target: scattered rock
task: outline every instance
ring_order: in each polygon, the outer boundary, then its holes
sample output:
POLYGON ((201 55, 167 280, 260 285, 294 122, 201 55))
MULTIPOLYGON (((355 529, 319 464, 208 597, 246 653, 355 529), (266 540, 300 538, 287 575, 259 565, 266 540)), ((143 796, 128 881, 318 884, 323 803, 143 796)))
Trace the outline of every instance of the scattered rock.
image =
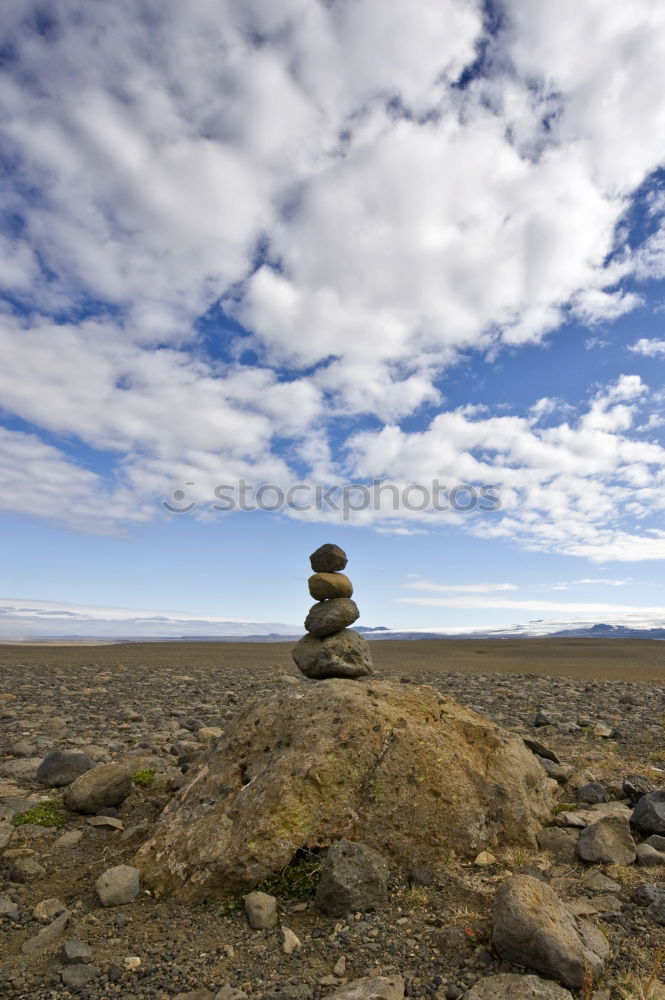
POLYGON ((609 799, 609 795, 605 786, 599 782, 592 782, 582 786, 578 791, 577 796, 579 802, 589 804, 606 803, 609 799))
POLYGON ((11 878, 14 882, 23 883, 30 883, 42 878, 46 875, 46 870, 40 863, 33 858, 29 857, 19 857, 10 862, 9 869, 11 878))
POLYGON ((282 940, 282 949, 285 954, 291 954, 295 951, 301 949, 301 941, 291 929, 283 925, 281 926, 282 940))
POLYGON ((98 967, 92 964, 79 964, 69 966, 62 970, 61 977, 63 985, 70 989, 79 990, 98 977, 101 971, 98 967))
POLYGON ((104 872, 95 882, 95 889, 102 906, 107 907, 123 905, 132 902, 140 892, 140 873, 136 868, 122 864, 113 867, 104 872))
POLYGON ((345 984, 326 996, 322 1000, 400 1000, 404 997, 405 985, 401 975, 366 977, 345 984))
POLYGON ((72 939, 65 942, 61 950, 61 957, 64 962, 68 964, 84 964, 88 963, 92 957, 92 950, 88 944, 76 939, 72 939))
POLYGON ((6 917, 16 922, 19 918, 19 911, 16 903, 4 896, 0 896, 0 918, 6 917))
POLYGON ((322 911, 331 915, 342 915, 349 912, 363 912, 379 908, 387 902, 387 888, 388 868, 383 858, 374 850, 362 844, 341 839, 331 845, 323 864, 316 894, 316 903, 322 911))
POLYGON ((470 989, 465 995, 465 1000, 572 1000, 572 994, 561 986, 550 980, 545 980, 533 975, 507 974, 500 974, 483 978, 470 989))
POLYGON ((665 790, 660 790, 641 795, 632 813, 631 822, 638 830, 648 834, 665 834, 665 790))
POLYGON ((85 772, 66 788, 64 799, 65 806, 75 812, 90 814, 98 813, 106 807, 119 805, 131 794, 133 786, 131 772, 123 765, 111 763, 99 766, 85 772))
POLYGON ((94 767, 94 763, 88 755, 79 751, 57 750, 47 756, 37 769, 37 780, 42 784, 48 787, 60 787, 69 785, 82 775, 94 767))
POLYGON ((588 826, 581 832, 577 845, 576 852, 579 859, 588 863, 629 865, 634 863, 636 859, 636 849, 628 821, 620 816, 606 816, 588 826))
POLYGON ((262 891, 254 891, 244 897, 245 910, 250 926, 254 929, 271 929, 278 925, 277 899, 273 896, 262 891))
POLYGON ((39 902, 34 908, 31 915, 40 922, 47 924, 53 921, 59 915, 67 909, 66 905, 58 898, 50 898, 39 902))
POLYGON ((555 979, 572 988, 582 988, 586 969, 595 980, 601 972, 609 952, 604 938, 602 943, 596 936, 603 937, 599 932, 595 932, 569 912, 551 888, 544 883, 530 876, 518 875, 510 878, 501 886, 495 898, 492 923, 493 927, 492 938, 495 949, 503 959, 528 968, 555 979))
POLYGON ((67 910, 39 932, 38 934, 24 942, 21 949, 23 954, 29 954, 40 951, 54 943, 64 932, 71 917, 71 912, 67 910))
POLYGON ((63 834, 55 841, 54 846, 56 848, 71 848, 76 846, 84 836, 83 831, 79 830, 72 830, 63 834))

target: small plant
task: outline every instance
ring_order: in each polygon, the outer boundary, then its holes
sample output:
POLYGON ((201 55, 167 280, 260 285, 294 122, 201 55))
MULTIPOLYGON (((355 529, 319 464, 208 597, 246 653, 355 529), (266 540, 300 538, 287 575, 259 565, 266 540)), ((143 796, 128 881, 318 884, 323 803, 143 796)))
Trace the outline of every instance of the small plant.
POLYGON ((557 815, 562 812, 567 811, 577 811, 578 807, 578 803, 560 803, 554 807, 553 811, 553 815, 557 815))
POLYGON ((46 800, 27 810, 17 814, 13 818, 13 825, 17 827, 19 826, 31 824, 47 827, 52 827, 59 828, 65 826, 65 817, 58 803, 52 800, 46 800))
POLYGON ((656 984, 661 967, 665 958, 665 948, 659 948, 654 952, 650 963, 646 963, 646 956, 643 951, 640 957, 644 955, 644 961, 636 961, 632 969, 623 974, 617 984, 617 991, 622 1000, 652 1000, 653 991, 656 984))
POLYGON ((151 768, 146 768, 144 769, 140 769, 133 772, 132 777, 133 783, 137 786, 147 788, 151 787, 153 784, 155 779, 156 773, 155 769, 151 768))
POLYGON ((297 852, 292 861, 279 872, 273 874, 259 884, 256 888, 261 891, 266 892, 283 900, 299 900, 309 898, 315 894, 319 879, 322 865, 322 858, 318 853, 303 848, 297 852))
POLYGON ((404 900, 407 905, 413 907, 422 907, 427 906, 430 902, 430 895, 427 889, 423 886, 414 884, 407 889, 404 896, 404 900))

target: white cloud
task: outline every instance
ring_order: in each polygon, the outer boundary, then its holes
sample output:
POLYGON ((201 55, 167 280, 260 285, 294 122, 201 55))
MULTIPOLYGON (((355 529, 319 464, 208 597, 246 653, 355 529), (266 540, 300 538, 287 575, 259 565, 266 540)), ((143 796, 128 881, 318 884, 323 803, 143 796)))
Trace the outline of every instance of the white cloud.
POLYGON ((466 593, 487 593, 513 591, 519 589, 515 585, 508 583, 491 584, 487 583, 469 584, 441 584, 418 578, 403 585, 411 589, 430 591, 463 592, 466 593))
POLYGON ((632 614, 659 615, 661 619, 665 617, 665 606, 641 606, 610 604, 598 602, 563 602, 527 599, 509 599, 489 597, 485 598, 474 597, 432 598, 410 598, 400 597, 394 599, 394 603, 414 605, 425 607, 441 607, 471 609, 479 608, 488 609, 510 609, 543 612, 553 612, 596 615, 601 617, 632 613, 632 614))
MULTIPOLYGON (((7 467, 21 510, 88 526, 100 495, 114 497, 119 519, 143 519, 171 487, 191 480, 200 499, 221 479, 288 481, 303 460, 314 478, 385 474, 406 483, 436 476, 504 484, 502 515, 469 520, 476 532, 595 558, 654 558, 664 553, 664 536, 645 522, 663 507, 663 449, 640 439, 636 416, 647 389, 630 374, 596 396, 578 421, 556 400, 540 399, 528 417, 445 409, 441 378, 452 364, 475 352, 496 359, 504 348, 540 342, 573 313, 587 323, 608 322, 640 305, 639 295, 620 286, 624 277, 657 278, 663 269, 663 228, 631 252, 619 226, 641 182, 663 162, 662 66, 665 61, 665 11, 648 0, 550 4, 506 0, 504 30, 484 37, 481 0, 359 0, 350 4, 312 0, 195 0, 138 8, 128 0, 83 6, 56 0, 37 18, 31 1, 6 11, 5 29, 16 59, 5 62, 2 93, 4 144, 17 184, 0 195, 0 208, 14 223, 0 245, 0 285, 19 307, 0 322, 0 394, 6 411, 53 435, 105 451, 117 461, 117 480, 110 486, 30 435, 4 444, 31 457, 7 467), (29 494, 52 471, 74 483, 79 505, 68 513, 29 494), (211 331, 211 351, 195 321, 217 303, 249 329, 245 337, 211 331), (369 413, 381 429, 342 440, 336 418, 369 413), (396 425, 425 405, 439 412, 425 431, 410 434, 396 425), (486 71, 456 86, 482 45, 487 45, 486 71)), ((405 533, 425 530, 427 518, 400 513, 377 530, 405 533)), ((633 349, 658 357, 661 342, 641 339, 633 349)), ((648 208, 656 220, 664 205, 653 197, 648 208)))
POLYGON ((633 352, 649 357, 665 357, 665 340, 661 340, 654 338, 641 338, 628 348, 633 352))

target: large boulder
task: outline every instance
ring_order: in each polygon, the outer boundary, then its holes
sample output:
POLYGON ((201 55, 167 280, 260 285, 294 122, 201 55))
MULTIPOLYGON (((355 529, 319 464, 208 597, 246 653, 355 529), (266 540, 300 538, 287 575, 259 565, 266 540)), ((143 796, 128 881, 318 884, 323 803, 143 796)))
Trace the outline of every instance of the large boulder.
POLYGON ((353 624, 359 618, 359 611, 355 602, 348 598, 334 598, 334 599, 318 602, 311 607, 304 624, 307 632, 319 638, 323 638, 341 630, 353 624))
POLYGON ((322 639, 309 635, 304 636, 296 645, 292 651, 293 660, 303 674, 312 679, 322 679, 334 677, 343 677, 349 679, 354 679, 372 674, 372 662, 368 643, 363 636, 351 629, 344 629, 322 639))
POLYGON ((526 875, 516 875, 504 882, 495 898, 492 921, 492 939, 495 950, 501 958, 557 980, 568 987, 581 989, 588 974, 594 981, 603 970, 604 960, 609 954, 609 947, 602 933, 590 924, 577 918, 567 909, 553 890, 540 880, 526 875))
POLYGON ((463 857, 475 857, 479 851, 499 843, 535 846, 535 834, 552 811, 552 784, 521 739, 426 686, 396 684, 384 681, 351 683, 334 678, 306 688, 281 689, 246 706, 221 738, 188 774, 188 781, 162 813, 152 836, 140 849, 134 860, 150 886, 187 900, 223 897, 236 888, 251 888, 289 863, 301 848, 323 848, 342 838, 359 841, 379 851, 392 869, 406 871, 419 864, 435 872, 443 867, 451 849, 463 857))

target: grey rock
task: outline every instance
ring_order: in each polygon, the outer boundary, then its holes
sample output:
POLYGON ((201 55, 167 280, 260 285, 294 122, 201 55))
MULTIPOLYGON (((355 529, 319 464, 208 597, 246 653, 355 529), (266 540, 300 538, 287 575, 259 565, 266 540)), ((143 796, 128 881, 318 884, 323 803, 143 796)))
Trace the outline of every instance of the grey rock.
POLYGON ((37 780, 42 784, 49 787, 62 787, 70 784, 94 766, 90 757, 86 754, 79 751, 57 750, 46 757, 37 769, 37 780))
POLYGON ((568 764, 556 763, 547 758, 543 758, 538 755, 536 755, 539 762, 547 774, 556 781, 561 784, 565 784, 574 772, 574 767, 568 764))
POLYGON ((653 867, 665 865, 665 854, 645 842, 636 846, 637 864, 647 867, 653 867))
POLYGON ((71 912, 68 909, 38 933, 38 934, 24 942, 21 949, 23 954, 29 954, 40 951, 47 947, 51 946, 64 932, 71 917, 71 912))
POLYGON ((344 984, 326 996, 323 1000, 401 1000, 404 996, 405 986, 403 978, 397 974, 392 976, 384 976, 366 977, 344 984))
POLYGON ((0 777, 4 777, 14 779, 18 781, 30 780, 34 780, 37 769, 41 763, 42 758, 37 756, 6 760, 0 763, 0 777))
POLYGON ((92 957, 92 950, 88 944, 76 939, 70 939, 63 944, 61 951, 61 957, 64 962, 68 964, 85 964, 89 962, 92 957))
POLYGON ((335 677, 353 679, 372 674, 372 665, 368 642, 359 634, 350 629, 343 629, 321 639, 308 635, 302 638, 292 651, 293 658, 300 671, 306 676, 312 679, 321 679, 335 677))
POLYGON ((38 880, 46 875, 46 869, 35 859, 31 857, 20 857, 11 861, 9 866, 10 876, 12 881, 20 883, 29 883, 38 880))
POLYGON ((326 543, 314 551, 309 557, 312 570, 316 573, 330 573, 340 571, 346 567, 348 559, 345 552, 338 546, 332 543, 326 543))
POLYGON ((537 842, 541 850, 553 853, 558 861, 563 862, 572 862, 575 856, 575 850, 577 841, 579 834, 570 830, 557 827, 546 827, 537 834, 537 842))
POLYGON ((588 863, 629 865, 634 863, 636 859, 636 849, 628 821, 620 816, 606 816, 586 827, 581 833, 577 845, 576 852, 579 859, 588 863))
POLYGON ((552 751, 537 741, 529 738, 523 738, 523 742, 532 753, 540 758, 547 759, 557 764, 561 762, 558 756, 552 751))
POLYGON ((621 884, 598 871, 588 871, 583 876, 581 882, 582 886, 587 890, 595 892, 610 893, 617 893, 621 892, 621 884))
POLYGON ((76 846, 84 836, 83 831, 79 830, 71 830, 61 835, 54 843, 54 848, 71 848, 76 846))
POLYGON ((356 604, 352 599, 342 598, 336 598, 331 600, 316 603, 311 607, 304 624, 307 632, 319 638, 323 638, 350 626, 359 618, 359 611, 356 604))
POLYGON ((62 970, 61 975, 61 979, 64 986, 70 989, 80 989, 99 977, 101 970, 96 966, 92 964, 79 964, 69 966, 62 970))
POLYGON ((331 915, 342 915, 352 911, 364 912, 384 905, 388 899, 387 888, 388 868, 383 858, 374 850, 364 845, 340 839, 330 846, 323 864, 316 894, 316 903, 322 911, 331 915))
POLYGON ((656 924, 665 925, 665 896, 658 896, 647 908, 647 914, 656 924))
POLYGON ((631 822, 637 829, 648 834, 665 834, 665 791, 661 790, 641 795, 632 813, 631 822))
POLYGON ((274 896, 255 890, 244 897, 245 910, 250 926, 255 929, 271 929, 278 925, 277 901, 274 896))
POLYGON ((643 776, 631 773, 624 778, 622 784, 622 788, 623 792, 633 805, 637 803, 641 797, 650 792, 656 791, 654 784, 643 776))
POLYGON ((606 803, 609 799, 608 791, 605 786, 599 782, 592 782, 583 786, 578 790, 577 797, 579 802, 589 804, 606 803))
POLYGON ((138 869, 122 864, 113 867, 104 872, 95 882, 95 889, 101 904, 105 907, 124 905, 133 901, 140 891, 140 874, 138 869))
POLYGON ((548 885, 530 876, 518 875, 510 878, 500 887, 495 898, 492 922, 494 948, 502 959, 520 965, 554 979, 571 988, 582 988, 587 970, 594 980, 602 971, 607 950, 594 936, 586 925, 572 914, 548 885))
POLYGON ((631 898, 633 902, 640 906, 647 906, 653 903, 661 901, 665 902, 665 886, 659 885, 655 883, 643 883, 634 888, 631 898))
POLYGON ((548 714, 541 710, 536 712, 534 717, 533 724, 536 727, 543 727, 547 726, 552 725, 552 720, 548 714))
POLYGON ((0 919, 4 917, 14 921, 17 921, 19 917, 19 913, 18 906, 13 901, 6 897, 0 895, 0 919))
POLYGON ((551 980, 546 980, 534 975, 506 974, 500 974, 483 978, 465 993, 465 1000, 572 1000, 572 994, 561 986, 551 980))
POLYGON ((658 851, 665 853, 665 836, 655 834, 648 837, 644 842, 658 851))
POLYGON ((93 768, 83 774, 67 787, 64 796, 64 804, 73 811, 86 814, 95 814, 106 807, 119 805, 129 796, 133 788, 131 772, 123 765, 111 763, 93 768))

